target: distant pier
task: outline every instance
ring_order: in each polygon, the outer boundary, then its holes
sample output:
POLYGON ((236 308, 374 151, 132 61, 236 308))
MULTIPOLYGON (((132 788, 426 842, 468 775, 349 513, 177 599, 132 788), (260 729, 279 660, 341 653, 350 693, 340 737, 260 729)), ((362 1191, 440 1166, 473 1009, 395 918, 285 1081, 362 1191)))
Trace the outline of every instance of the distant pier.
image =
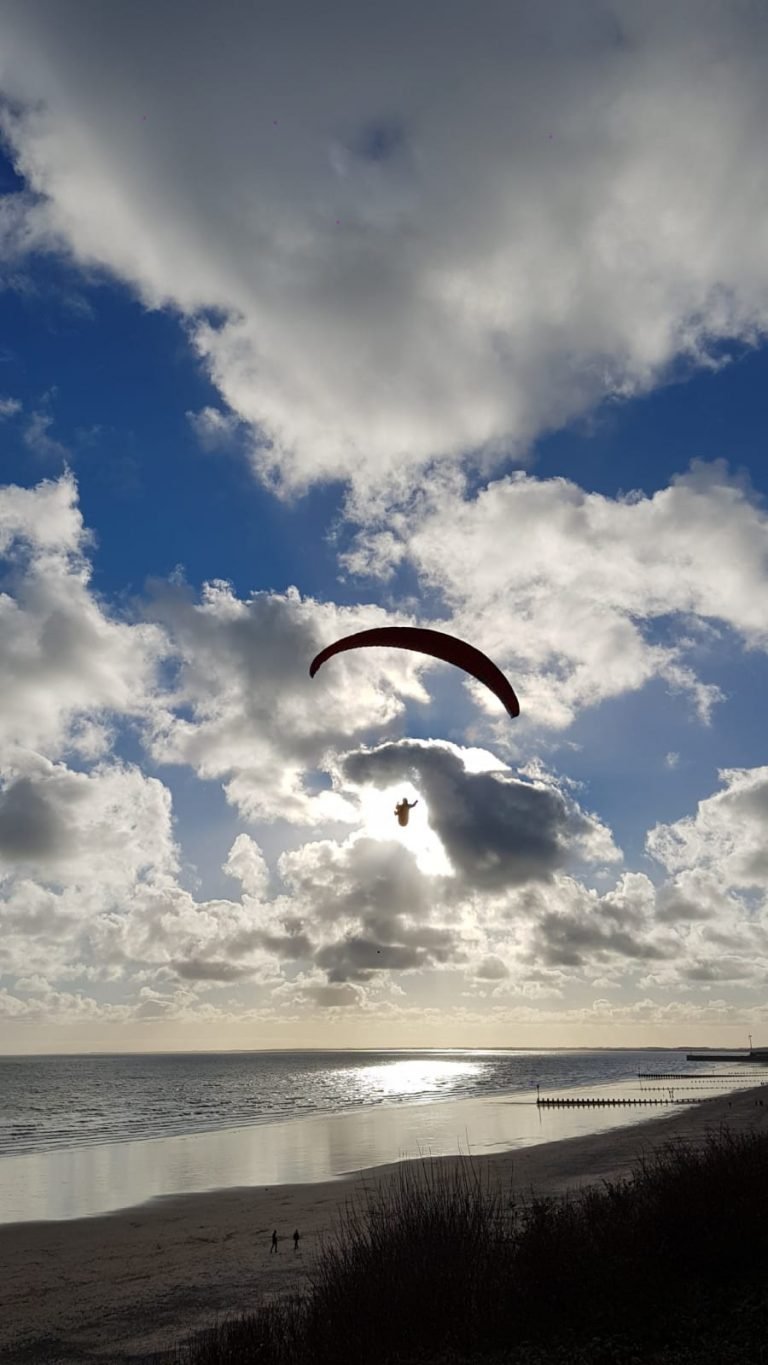
POLYGON ((755 1063, 768 1065, 768 1048, 759 1048, 740 1051, 724 1052, 720 1053, 712 1051, 687 1054, 685 1060, 692 1061, 715 1062, 720 1061, 734 1063, 755 1063))

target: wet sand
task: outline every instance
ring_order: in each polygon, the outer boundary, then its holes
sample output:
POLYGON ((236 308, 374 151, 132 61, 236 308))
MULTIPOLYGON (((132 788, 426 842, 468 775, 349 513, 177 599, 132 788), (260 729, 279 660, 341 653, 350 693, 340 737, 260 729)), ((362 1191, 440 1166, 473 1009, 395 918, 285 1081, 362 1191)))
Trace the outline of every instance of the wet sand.
MULTIPOLYGON (((89 1361, 122 1365, 171 1348, 174 1342, 228 1315, 251 1309, 261 1296, 285 1293, 305 1285, 308 1268, 337 1211, 369 1187, 386 1180, 397 1167, 389 1165, 327 1183, 234 1189, 158 1199, 117 1213, 92 1218, 0 1226, 0 1361, 7 1365, 65 1365, 89 1361), (280 1235, 278 1254, 269 1253, 273 1227, 280 1235), (297 1226, 301 1233, 300 1253, 295 1255, 291 1235, 297 1226)), ((696 1143, 725 1124, 735 1131, 768 1126, 768 1107, 757 1104, 765 1092, 755 1089, 700 1102, 663 1117, 605 1132, 472 1159, 475 1170, 524 1197, 532 1192, 555 1195, 628 1173, 641 1155, 674 1138, 696 1143)), ((429 1161, 449 1168, 457 1158, 439 1157, 429 1161)))

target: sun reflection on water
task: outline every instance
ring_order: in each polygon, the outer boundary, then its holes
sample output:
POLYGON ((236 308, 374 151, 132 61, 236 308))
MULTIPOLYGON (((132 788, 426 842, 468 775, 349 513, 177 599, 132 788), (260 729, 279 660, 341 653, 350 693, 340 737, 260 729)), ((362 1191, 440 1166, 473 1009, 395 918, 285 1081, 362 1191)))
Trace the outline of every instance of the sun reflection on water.
POLYGON ((354 1069, 361 1090, 367 1098, 380 1097, 449 1094, 460 1087, 462 1082, 477 1076, 483 1069, 483 1063, 440 1059, 417 1058, 358 1067, 354 1069))

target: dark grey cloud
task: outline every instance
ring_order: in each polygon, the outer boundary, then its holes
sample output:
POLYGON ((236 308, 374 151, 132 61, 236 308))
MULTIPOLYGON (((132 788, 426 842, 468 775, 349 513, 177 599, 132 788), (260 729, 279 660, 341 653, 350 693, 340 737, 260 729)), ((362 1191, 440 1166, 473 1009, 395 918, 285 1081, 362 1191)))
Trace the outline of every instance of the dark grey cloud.
POLYGON ((430 956, 422 949, 393 944, 378 946, 375 938, 349 937, 319 950, 316 956, 317 965, 327 972, 329 982, 355 981, 362 982, 369 980, 376 971, 390 969, 400 971, 422 967, 430 963, 430 956))
POLYGON ((321 1008, 348 1008, 360 1006, 363 999, 360 989, 350 982, 339 984, 313 984, 306 987, 304 991, 305 997, 321 1008))
MULTIPOLYGON (((737 923, 725 928, 719 928, 707 926, 703 936, 707 946, 717 950, 719 959, 731 952, 737 952, 744 948, 744 936, 741 925, 737 923)), ((768 947, 768 943, 763 942, 758 945, 761 957, 768 947)))
POLYGON ((536 785, 509 776, 507 772, 469 772, 457 754, 442 745, 404 741, 346 755, 340 766, 345 777, 354 783, 370 783, 381 788, 399 781, 409 781, 426 797, 431 827, 436 831, 456 872, 471 888, 497 890, 534 880, 547 881, 574 856, 579 841, 587 838, 597 825, 553 786, 536 785))
POLYGON ((509 977, 509 968, 498 956, 491 954, 478 963, 473 972, 474 977, 479 980, 490 981, 498 981, 509 977))
POLYGON ((363 982, 372 978, 376 972, 387 970, 402 971, 421 969, 440 963, 461 960, 462 954, 457 952, 452 931, 425 925, 407 929, 401 920, 394 918, 387 922, 378 921, 369 915, 364 923, 369 935, 350 935, 321 949, 315 956, 316 964, 327 972, 329 982, 354 981, 363 982))
POLYGON ((758 965, 742 959, 722 958, 711 962, 700 961, 688 966, 682 965, 681 974, 684 980, 702 984, 732 981, 736 982, 749 981, 759 975, 762 981, 762 971, 758 965))
POLYGON ((577 968, 614 957, 640 961, 664 960, 676 957, 680 950, 679 942, 655 943, 645 936, 647 926, 639 925, 637 932, 616 922, 616 917, 602 914, 598 905, 585 911, 544 913, 534 926, 531 961, 549 966, 577 968))
POLYGON ((658 887, 655 913, 658 921, 662 923, 672 923, 688 924, 712 919, 717 912, 717 905, 701 897, 697 898, 685 893, 671 882, 658 887))
POLYGON ((313 946, 311 939, 305 934, 282 934, 264 932, 261 936, 261 945, 265 950, 273 953, 282 960, 297 960, 311 957, 313 946))
POLYGON ((294 916, 290 916, 277 923, 270 930, 259 927, 240 931, 227 938, 227 952, 230 958, 237 959, 258 950, 263 950, 274 954, 283 960, 294 960, 310 957, 313 951, 312 941, 303 930, 303 921, 294 916))
POLYGON ((53 799, 30 778, 21 778, 10 783, 0 794, 0 859, 10 862, 43 862, 55 859, 68 851, 70 832, 69 823, 53 799))

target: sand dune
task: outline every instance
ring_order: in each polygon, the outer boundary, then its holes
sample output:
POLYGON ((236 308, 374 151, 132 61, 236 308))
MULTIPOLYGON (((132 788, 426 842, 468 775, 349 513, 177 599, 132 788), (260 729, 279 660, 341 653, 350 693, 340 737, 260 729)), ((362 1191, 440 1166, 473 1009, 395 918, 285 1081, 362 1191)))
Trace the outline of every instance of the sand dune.
MULTIPOLYGON (((90 1219, 0 1226, 0 1360, 18 1365, 137 1361, 171 1346, 173 1341, 222 1317, 252 1308, 261 1295, 281 1294, 301 1286, 335 1211, 369 1185, 388 1178, 394 1167, 383 1167, 324 1184, 238 1189, 162 1199, 117 1213, 90 1219), (300 1254, 295 1255, 290 1235, 297 1226, 302 1234, 300 1254), (278 1255, 269 1254, 273 1227, 281 1234, 278 1255)), ((641 1154, 672 1138, 698 1142, 725 1123, 735 1131, 768 1123, 768 1107, 759 1103, 765 1092, 756 1090, 706 1101, 664 1117, 619 1129, 475 1159, 476 1168, 522 1195, 531 1192, 556 1194, 628 1172, 641 1154)), ((441 1157, 433 1160, 446 1165, 457 1159, 441 1157)))

